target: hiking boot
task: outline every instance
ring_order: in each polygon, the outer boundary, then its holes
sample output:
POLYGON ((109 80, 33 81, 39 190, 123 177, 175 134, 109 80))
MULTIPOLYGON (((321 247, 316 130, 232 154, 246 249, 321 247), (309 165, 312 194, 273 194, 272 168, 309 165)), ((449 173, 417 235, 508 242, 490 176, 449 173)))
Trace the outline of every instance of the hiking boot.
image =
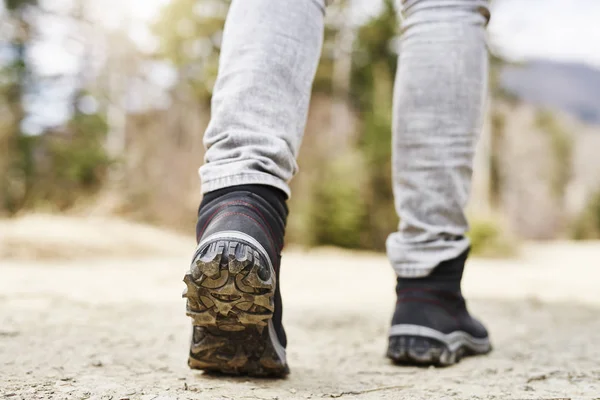
POLYGON ((282 323, 282 308, 279 281, 280 253, 283 247, 283 240, 287 211, 283 192, 265 186, 247 185, 220 190, 206 194, 200 207, 197 228, 197 248, 189 271, 184 278, 187 288, 183 295, 187 300, 187 315, 193 319, 193 332, 188 364, 191 368, 227 374, 272 377, 284 377, 289 371, 286 360, 286 338, 282 323))
POLYGON ((414 279, 398 278, 396 290, 398 299, 390 330, 387 357, 398 364, 447 366, 457 363, 462 357, 489 353, 492 349, 486 328, 468 312, 465 300, 461 294, 460 283, 468 251, 455 259, 443 262, 427 277, 414 279))

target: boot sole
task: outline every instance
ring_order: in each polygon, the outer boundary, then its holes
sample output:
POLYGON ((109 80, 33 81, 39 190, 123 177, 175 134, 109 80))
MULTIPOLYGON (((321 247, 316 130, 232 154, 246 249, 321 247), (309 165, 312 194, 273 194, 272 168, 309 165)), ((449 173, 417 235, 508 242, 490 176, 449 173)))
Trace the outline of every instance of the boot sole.
POLYGON ((188 362, 189 368, 231 375, 242 375, 262 377, 283 377, 289 373, 286 358, 285 350, 278 340, 272 320, 274 309, 274 297, 276 285, 276 275, 269 258, 262 246, 251 237, 240 232, 221 232, 209 237, 200 243, 189 272, 183 277, 187 287, 182 297, 187 298, 187 315, 193 319, 193 335, 188 362))
POLYGON ((448 366, 458 363, 463 357, 487 354, 493 349, 488 338, 476 338, 465 332, 458 331, 447 334, 426 327, 414 325, 396 325, 391 328, 387 355, 395 364, 429 366, 448 366))

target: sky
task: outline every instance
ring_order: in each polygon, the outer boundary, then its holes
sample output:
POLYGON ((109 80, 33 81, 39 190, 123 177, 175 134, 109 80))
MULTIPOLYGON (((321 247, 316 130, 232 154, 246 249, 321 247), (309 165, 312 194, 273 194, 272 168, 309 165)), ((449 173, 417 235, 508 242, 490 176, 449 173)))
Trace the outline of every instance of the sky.
MULTIPOLYGON (((540 58, 558 61, 583 63, 600 68, 600 0, 495 0, 492 4, 492 18, 488 29, 491 48, 506 58, 517 61, 540 58)), ((108 29, 115 29, 127 23, 130 27, 130 35, 141 49, 150 50, 154 43, 146 28, 147 24, 159 15, 161 8, 170 0, 90 0, 88 14, 108 29)), ((64 20, 49 16, 41 23, 43 36, 48 38, 32 49, 32 58, 37 61, 38 73, 45 75, 54 75, 74 73, 79 69, 79 59, 73 55, 79 53, 77 41, 68 39, 69 26, 65 25, 64 20)), ((380 0, 353 0, 353 21, 359 22, 378 12, 381 4, 380 0)), ((40 0, 43 6, 59 11, 68 9, 72 4, 72 0, 40 0)), ((65 118, 64 113, 46 107, 47 115, 40 115, 41 120, 49 120, 54 124, 65 118)), ((38 98, 36 101, 47 102, 38 98)))
POLYGON ((585 63, 600 68, 600 0, 500 0, 494 7, 489 32, 492 44, 502 52, 506 57, 518 59, 535 58, 545 58, 558 61, 577 62, 585 63))

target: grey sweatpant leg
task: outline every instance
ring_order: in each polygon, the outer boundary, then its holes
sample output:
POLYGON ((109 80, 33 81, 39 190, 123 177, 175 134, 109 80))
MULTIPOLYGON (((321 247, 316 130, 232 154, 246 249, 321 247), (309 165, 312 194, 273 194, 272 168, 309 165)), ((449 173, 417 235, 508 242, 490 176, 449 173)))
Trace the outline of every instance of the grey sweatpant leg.
POLYGON ((296 159, 303 136, 312 86, 321 51, 324 31, 324 0, 234 0, 230 8, 224 32, 218 77, 213 93, 211 121, 203 139, 206 147, 205 164, 200 170, 203 193, 226 187, 244 184, 264 184, 276 187, 290 195, 288 183, 298 169, 296 159))
MULTIPOLYGON (((397 274, 408 277, 425 276, 438 264, 463 252, 470 244, 464 236, 468 227, 463 211, 468 197, 476 137, 480 128, 487 81, 487 52, 485 42, 485 26, 489 12, 484 0, 409 0, 404 3, 403 33, 394 107, 394 189, 397 211, 402 220, 398 232, 391 235, 387 242, 388 254, 397 274)), ((325 0, 233 0, 224 34, 219 73, 213 97, 212 118, 205 135, 206 161, 200 172, 204 192, 241 184, 262 184, 274 186, 289 194, 289 182, 297 170, 296 158, 302 139, 312 84, 322 46, 325 0)))
POLYGON ((398 232, 391 234, 387 241, 388 256, 397 273, 404 277, 424 277, 441 262, 458 256, 469 247, 469 241, 465 236, 469 228, 464 212, 469 195, 476 138, 483 125, 482 117, 487 90, 488 62, 485 27, 490 16, 486 0, 409 0, 404 2, 404 21, 395 91, 393 139, 393 185, 396 209, 401 220, 398 232))

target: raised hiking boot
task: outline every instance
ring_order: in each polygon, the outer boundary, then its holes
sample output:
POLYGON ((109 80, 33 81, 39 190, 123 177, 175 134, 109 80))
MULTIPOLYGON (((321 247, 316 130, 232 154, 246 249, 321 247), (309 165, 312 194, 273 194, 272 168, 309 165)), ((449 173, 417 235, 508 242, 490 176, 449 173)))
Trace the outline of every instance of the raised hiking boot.
POLYGON ((225 189, 205 195, 200 208, 197 229, 198 245, 189 271, 184 278, 187 288, 183 295, 187 300, 187 315, 193 319, 193 332, 188 363, 191 368, 233 375, 284 377, 289 371, 286 360, 286 338, 281 321, 282 315, 281 297, 278 284, 280 261, 287 210, 284 193, 268 187, 251 185, 225 189))
POLYGON ((414 279, 398 278, 397 289, 397 303, 390 330, 387 357, 398 364, 448 366, 457 363, 462 357, 489 353, 492 348, 486 328, 468 312, 465 300, 461 294, 460 283, 468 251, 455 259, 443 262, 427 277, 414 279))

